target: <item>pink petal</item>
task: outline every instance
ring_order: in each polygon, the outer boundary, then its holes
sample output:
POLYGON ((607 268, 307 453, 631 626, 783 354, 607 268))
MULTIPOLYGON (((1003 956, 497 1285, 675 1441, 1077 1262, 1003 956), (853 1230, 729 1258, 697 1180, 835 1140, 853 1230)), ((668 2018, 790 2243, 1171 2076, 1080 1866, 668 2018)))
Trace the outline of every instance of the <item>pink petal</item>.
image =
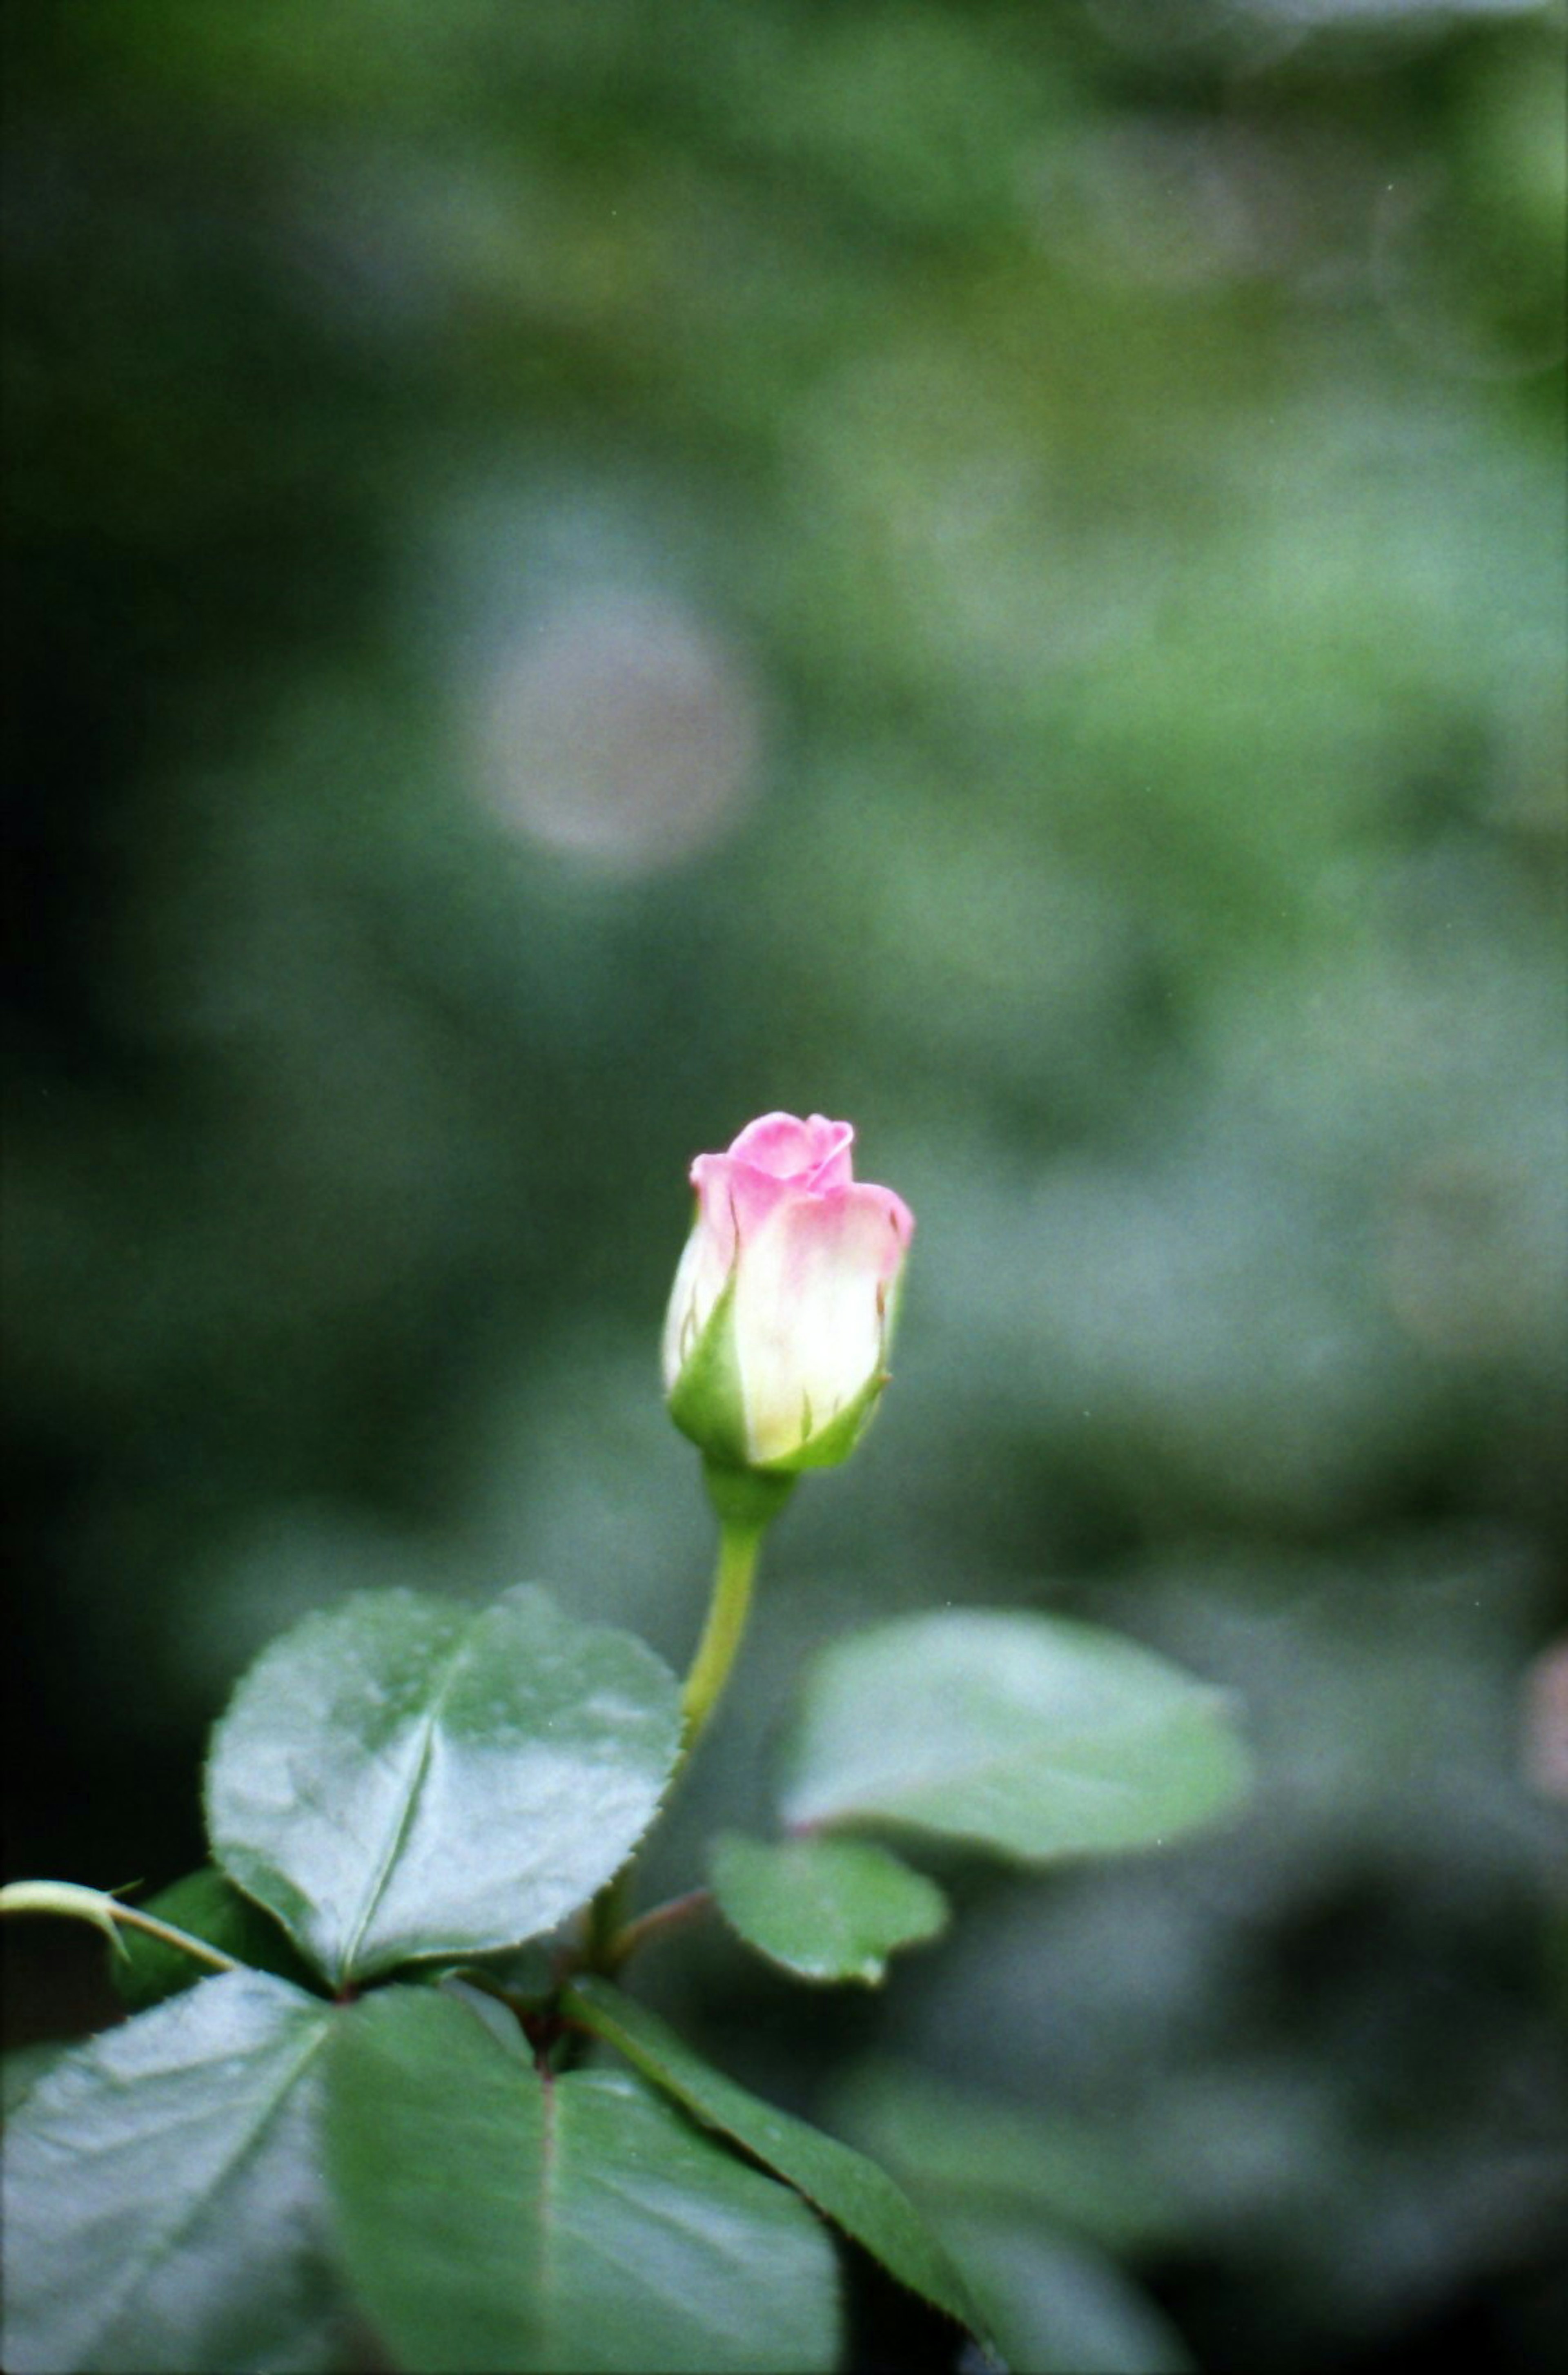
POLYGON ((851 1185, 853 1181, 853 1150, 855 1132, 852 1124, 831 1121, 820 1116, 811 1116, 808 1127, 813 1135, 819 1156, 810 1177, 810 1185, 819 1190, 851 1185))
POLYGON ((780 1200, 796 1191, 798 1184, 728 1154, 699 1155, 692 1166, 691 1176, 698 1189, 703 1220, 712 1235, 726 1269, 733 1257, 737 1229, 744 1243, 766 1222, 780 1200))
POLYGON ((728 1151, 729 1157, 779 1179, 796 1180, 815 1187, 833 1187, 847 1184, 852 1177, 853 1126, 815 1115, 804 1121, 785 1113, 771 1113, 752 1122, 737 1136, 728 1151))

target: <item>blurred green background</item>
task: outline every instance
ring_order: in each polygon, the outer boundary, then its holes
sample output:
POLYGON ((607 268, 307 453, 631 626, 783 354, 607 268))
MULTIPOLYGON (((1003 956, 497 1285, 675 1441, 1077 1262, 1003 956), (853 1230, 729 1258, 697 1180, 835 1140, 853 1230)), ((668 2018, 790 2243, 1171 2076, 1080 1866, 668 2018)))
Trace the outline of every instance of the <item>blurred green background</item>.
MULTIPOLYGON (((9 1870, 159 1885, 200 1859, 195 1777, 205 1730, 253 1651, 306 1608, 393 1579, 476 1597, 527 1577, 688 1658, 710 1554, 696 1462, 661 1412, 654 1348, 688 1212, 687 1163, 772 1106, 853 1117, 863 1172, 902 1191, 920 1221, 893 1389, 856 1463, 801 1493, 779 1530, 745 1674, 653 1864, 682 1886, 713 1819, 765 1821, 769 1749, 811 1644, 882 1613, 948 1601, 1039 1604, 1115 1623, 1238 1691, 1262 1769, 1245 1823, 1166 1860, 1029 1879, 955 1869, 963 1919, 873 1999, 796 1993, 717 1936, 647 1967, 648 1989, 744 2075, 867 2138, 976 2209, 1005 2113, 1067 2167, 1067 2226, 1109 2258, 1050 2260, 1043 2179, 1020 2177, 980 2240, 1075 2365, 1164 2365, 1173 2345, 1111 2280, 1131 2267, 1205 2368, 1550 2367, 1568 2325, 1568 1792, 1541 1656, 1568 1627, 1568 800, 1564 793, 1563 10, 1400 0, 28 0, 5 17, 7 764, 12 785, 5 1374, 12 1561, 9 1870)), ((33 1932, 7 1944, 17 2034, 69 2029, 100 2007, 97 1944, 33 1932)), ((872 2291, 858 2364, 947 2365, 948 2340, 872 2291)))

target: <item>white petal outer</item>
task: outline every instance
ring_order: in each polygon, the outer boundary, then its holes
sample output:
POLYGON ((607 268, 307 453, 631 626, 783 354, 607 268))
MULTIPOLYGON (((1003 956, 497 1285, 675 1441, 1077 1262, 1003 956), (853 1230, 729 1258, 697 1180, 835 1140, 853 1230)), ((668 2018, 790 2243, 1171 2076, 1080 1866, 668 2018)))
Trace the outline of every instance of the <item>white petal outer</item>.
POLYGON ((661 1343, 661 1368, 666 1393, 671 1391, 680 1373, 685 1350, 694 1339, 697 1324, 695 1317, 696 1270, 701 1258, 701 1224, 690 1234, 678 1263, 663 1326, 661 1343))
POLYGON ((737 1266, 734 1324, 750 1454, 759 1464, 785 1457, 823 1428, 867 1387, 880 1367, 885 1342, 887 1301, 903 1258, 912 1225, 906 1209, 890 1191, 865 1184, 784 1197, 755 1234, 743 1236, 737 1266))
POLYGON ((696 1221, 678 1264, 665 1322, 661 1348, 661 1365, 666 1393, 672 1389, 685 1362, 721 1294, 728 1276, 735 1240, 733 1220, 717 1226, 710 1211, 714 1199, 703 1194, 696 1221))

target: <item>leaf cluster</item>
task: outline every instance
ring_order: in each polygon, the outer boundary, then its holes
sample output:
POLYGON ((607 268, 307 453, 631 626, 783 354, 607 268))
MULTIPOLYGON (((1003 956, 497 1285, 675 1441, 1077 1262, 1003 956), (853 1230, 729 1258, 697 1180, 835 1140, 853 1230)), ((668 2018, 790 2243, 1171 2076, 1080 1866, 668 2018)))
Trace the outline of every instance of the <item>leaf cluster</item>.
MULTIPOLYGON (((130 1931, 118 1977, 132 2019, 19 2079, 6 2149, 6 2364, 18 2369, 339 2369, 370 2352, 418 2369, 823 2369, 840 2355, 838 2233, 991 2349, 992 2317, 936 2227, 876 2161, 728 2079, 610 1979, 661 1912, 606 1931, 607 1892, 657 1814, 680 1754, 679 1686, 662 1660, 628 1633, 572 1619, 525 1586, 476 1612, 400 1589, 364 1593, 297 1626, 259 1659, 215 1730, 204 1795, 214 1863, 155 1900, 152 1937, 130 1931), (205 1977, 179 1945, 188 1944, 234 1966, 205 1977)), ((906 1619, 829 1650, 809 1683, 787 1762, 778 1840, 721 1835, 711 1851, 711 1895, 737 1936, 786 1971, 814 1980, 880 1979, 890 1952, 935 1935, 947 1915, 937 1885, 860 1829, 956 1839, 1023 1860, 1156 1842, 1225 1811, 1244 1784, 1242 1755, 1218 1696, 1126 1643, 1031 1614, 983 1613, 906 1619)), ((40 1886, 17 1906, 113 1921, 114 1900, 40 1886)))

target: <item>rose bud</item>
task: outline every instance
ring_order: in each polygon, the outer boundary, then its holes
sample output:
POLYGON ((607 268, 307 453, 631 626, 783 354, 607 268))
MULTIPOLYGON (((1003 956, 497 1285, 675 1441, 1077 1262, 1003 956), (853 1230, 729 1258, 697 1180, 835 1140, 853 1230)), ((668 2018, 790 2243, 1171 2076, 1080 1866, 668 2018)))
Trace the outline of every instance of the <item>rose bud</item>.
POLYGON ((893 1191, 853 1179, 850 1124, 774 1112, 749 1124, 725 1153, 699 1155, 690 1174, 699 1195, 695 1225, 678 1267, 664 1332, 662 1366, 671 1415, 717 1468, 765 1470, 779 1475, 838 1463, 853 1450, 882 1390, 899 1282, 914 1227, 910 1211, 893 1191))

